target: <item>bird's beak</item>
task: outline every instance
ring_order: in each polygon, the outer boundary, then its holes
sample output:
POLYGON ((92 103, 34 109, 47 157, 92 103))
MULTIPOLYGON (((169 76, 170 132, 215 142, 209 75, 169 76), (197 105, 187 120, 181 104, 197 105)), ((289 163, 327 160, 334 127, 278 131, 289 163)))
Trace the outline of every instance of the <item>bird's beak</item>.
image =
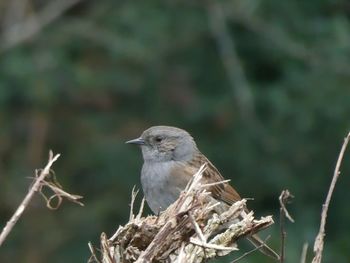
POLYGON ((135 139, 127 141, 126 144, 133 144, 140 145, 144 145, 145 143, 144 139, 140 137, 140 138, 135 139))

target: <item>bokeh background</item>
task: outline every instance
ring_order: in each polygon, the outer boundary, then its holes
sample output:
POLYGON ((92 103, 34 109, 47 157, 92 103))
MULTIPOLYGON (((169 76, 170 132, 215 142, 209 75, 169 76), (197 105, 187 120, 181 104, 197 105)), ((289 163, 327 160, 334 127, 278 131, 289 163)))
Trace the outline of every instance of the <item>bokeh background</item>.
MULTIPOLYGON (((91 1, 69 0, 1 0, 0 8, 0 226, 4 225, 27 192, 35 168, 44 167, 50 149, 63 155, 53 166, 59 181, 67 191, 84 196, 85 208, 65 201, 58 211, 49 211, 41 197, 36 196, 0 250, 0 263, 15 262, 34 263, 86 262, 89 256, 87 244, 90 240, 97 245, 101 231, 111 235, 118 226, 128 220, 131 189, 135 185, 140 189, 139 174, 142 163, 140 150, 123 142, 139 136, 142 131, 152 125, 174 125, 190 131, 197 141, 200 148, 244 197, 255 198, 248 204, 259 215, 274 214, 277 223, 265 232, 272 235, 269 241, 272 247, 279 248, 278 197, 282 189, 288 189, 296 196, 289 208, 296 222, 287 224, 286 262, 299 262, 303 242, 309 242, 311 248, 319 226, 321 206, 325 198, 343 138, 350 129, 350 6, 348 0, 314 1, 245 0, 201 1, 123 1, 109 0, 91 1)), ((347 152, 328 216, 324 262, 350 262, 350 191, 350 152, 347 152)), ((272 262, 256 253, 240 262, 272 262)), ((229 263, 237 254, 220 261, 229 263)))

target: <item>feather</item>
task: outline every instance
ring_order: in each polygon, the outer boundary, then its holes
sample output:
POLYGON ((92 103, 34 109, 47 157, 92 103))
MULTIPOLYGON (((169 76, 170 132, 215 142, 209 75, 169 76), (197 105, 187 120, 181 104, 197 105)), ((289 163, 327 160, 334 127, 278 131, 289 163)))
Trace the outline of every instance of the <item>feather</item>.
MULTIPOLYGON (((203 154, 198 151, 191 160, 187 162, 189 166, 193 167, 197 171, 201 165, 207 163, 207 169, 203 173, 203 180, 205 180, 204 184, 216 183, 225 180, 218 170, 203 154)), ((230 205, 237 201, 241 200, 240 196, 232 186, 227 183, 222 183, 224 184, 219 184, 210 186, 208 190, 212 193, 213 197, 230 205)))

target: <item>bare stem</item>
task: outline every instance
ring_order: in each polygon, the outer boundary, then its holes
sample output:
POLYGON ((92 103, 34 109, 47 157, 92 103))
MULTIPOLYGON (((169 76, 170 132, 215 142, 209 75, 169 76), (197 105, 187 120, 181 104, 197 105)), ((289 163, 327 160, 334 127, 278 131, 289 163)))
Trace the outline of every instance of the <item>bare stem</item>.
POLYGON ((283 209, 281 207, 280 210, 280 230, 281 240, 280 257, 280 263, 283 263, 285 258, 285 241, 286 237, 285 224, 285 213, 283 209))
POLYGON ((36 178, 34 183, 20 205, 19 206, 11 218, 3 229, 0 235, 0 246, 1 246, 19 219, 30 202, 35 192, 37 192, 39 189, 43 180, 50 174, 50 169, 53 163, 59 158, 60 154, 56 154, 54 157, 52 151, 50 151, 49 155, 49 159, 47 164, 44 169, 40 172, 40 175, 36 178))
POLYGON ((46 26, 58 18, 66 11, 81 1, 82 0, 63 0, 59 1, 53 1, 49 3, 41 10, 35 14, 30 15, 22 21, 9 26, 4 29, 5 32, 0 36, 0 53, 4 52, 18 44, 22 43, 35 35, 39 32, 46 26))
POLYGON ((265 245, 267 241, 270 237, 269 235, 263 242, 264 243, 260 243, 262 244, 249 251, 244 253, 244 254, 237 258, 232 261, 231 263, 235 263, 239 261, 245 257, 253 253, 261 248, 265 245))
POLYGON ((319 232, 315 240, 314 247, 314 251, 315 255, 312 261, 312 263, 320 263, 322 258, 323 249, 324 245, 325 227, 327 215, 328 210, 331 199, 335 186, 335 185, 340 174, 340 168, 344 154, 350 139, 350 131, 347 136, 345 138, 340 152, 338 158, 331 183, 329 188, 325 202, 322 207, 321 220, 319 231, 319 232))
POLYGON ((306 263, 307 252, 308 248, 308 244, 306 241, 303 245, 301 256, 300 261, 300 263, 306 263))
POLYGON ((285 241, 287 233, 286 234, 285 225, 285 218, 288 218, 294 224, 294 220, 290 215, 286 207, 286 205, 294 196, 290 193, 288 189, 282 191, 279 197, 280 207, 280 226, 281 242, 280 261, 280 263, 283 263, 285 259, 285 241))

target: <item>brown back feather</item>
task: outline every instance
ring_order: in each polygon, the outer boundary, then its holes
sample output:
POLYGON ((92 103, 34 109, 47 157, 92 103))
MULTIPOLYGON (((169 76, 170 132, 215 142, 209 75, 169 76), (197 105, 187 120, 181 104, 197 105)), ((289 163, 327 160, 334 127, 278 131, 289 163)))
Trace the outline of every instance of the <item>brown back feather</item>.
MULTIPOLYGON (((206 184, 214 183, 219 182, 225 180, 216 167, 202 154, 198 152, 189 163, 190 165, 196 167, 197 171, 203 163, 207 163, 207 167, 203 173, 203 177, 206 184)), ((237 201, 241 200, 241 198, 234 188, 227 183, 223 184, 218 184, 210 187, 209 190, 212 193, 213 197, 224 202, 228 204, 232 204, 237 201)))

